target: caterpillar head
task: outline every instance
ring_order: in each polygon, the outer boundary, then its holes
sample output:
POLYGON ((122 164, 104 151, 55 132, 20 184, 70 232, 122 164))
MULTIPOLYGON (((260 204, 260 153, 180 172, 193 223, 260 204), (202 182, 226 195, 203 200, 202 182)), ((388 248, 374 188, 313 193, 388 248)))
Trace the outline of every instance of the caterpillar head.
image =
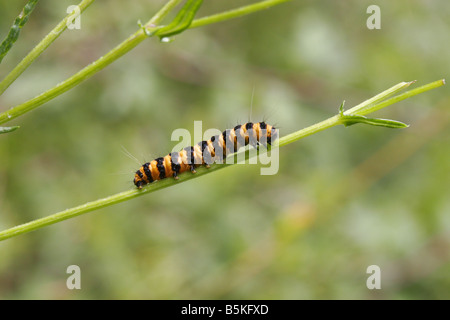
POLYGON ((142 189, 142 187, 147 183, 143 180, 142 173, 138 170, 135 175, 133 182, 138 189, 142 189))
POLYGON ((278 139, 278 129, 275 128, 275 127, 265 123, 266 122, 261 122, 260 124, 260 128, 266 130, 267 138, 267 143, 270 144, 276 140, 278 139))
POLYGON ((272 142, 278 139, 279 137, 279 130, 272 126, 271 127, 270 134, 269 134, 271 139, 271 143, 272 142))

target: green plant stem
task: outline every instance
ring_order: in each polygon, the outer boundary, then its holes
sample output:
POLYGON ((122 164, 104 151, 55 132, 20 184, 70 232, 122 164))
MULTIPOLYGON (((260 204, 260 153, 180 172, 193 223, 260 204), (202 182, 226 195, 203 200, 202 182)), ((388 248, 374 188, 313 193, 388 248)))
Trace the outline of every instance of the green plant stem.
POLYGON ((146 25, 146 26, 150 26, 153 24, 157 24, 161 22, 179 3, 183 0, 170 0, 170 1, 154 15, 146 25))
MULTIPOLYGON (((147 37, 145 33, 142 29, 140 29, 129 37, 115 48, 71 77, 62 82, 53 88, 28 101, 10 109, 0 115, 0 124, 13 119, 23 114, 36 108, 46 102, 67 91, 107 66, 128 52, 135 47, 147 37)), ((160 22, 170 10, 178 4, 182 0, 171 0, 145 25, 154 25, 160 22)))
POLYGON ((412 81, 408 82, 403 82, 399 83, 375 96, 348 110, 343 113, 346 114, 351 114, 364 115, 360 113, 369 106, 371 106, 382 101, 396 93, 408 87, 417 81, 412 81))
MULTIPOLYGON (((364 105, 362 104, 355 107, 344 112, 346 114, 350 113, 360 115, 365 115, 379 110, 389 105, 399 102, 408 98, 416 95, 439 87, 445 85, 445 78, 425 85, 406 92, 383 101, 376 104, 368 104, 364 105)), ((406 83, 408 84, 402 88, 404 88, 416 82, 414 81, 406 83)))
MULTIPOLYGON (((78 216, 85 213, 106 207, 115 204, 132 199, 139 196, 162 189, 169 187, 175 184, 175 179, 165 179, 149 185, 140 190, 136 188, 129 190, 101 199, 89 202, 85 204, 62 211, 43 218, 34 220, 0 232, 0 241, 50 225, 59 222, 78 216)), ((184 174, 180 175, 176 183, 180 183, 203 176, 205 174, 210 173, 222 169, 231 165, 232 164, 223 164, 219 165, 214 165, 207 169, 204 167, 200 167, 196 168, 197 174, 184 174)))
POLYGON ((195 28, 207 25, 214 23, 220 22, 243 16, 254 12, 266 9, 285 2, 292 1, 290 0, 266 0, 257 3, 245 6, 217 14, 197 19, 193 21, 189 28, 195 28))
MULTIPOLYGON (((394 86, 350 109, 343 113, 347 115, 366 115, 408 98, 424 92, 444 85, 446 80, 442 79, 409 91, 386 100, 383 100, 394 94, 416 82, 414 81, 400 83, 394 86)), ((283 146, 313 134, 343 123, 340 119, 339 114, 330 118, 304 129, 285 136, 281 139, 278 140, 278 145, 283 146)))
MULTIPOLYGON (((115 204, 146 194, 184 182, 227 167, 233 164, 215 164, 208 169, 204 167, 197 167, 197 174, 184 173, 179 176, 179 180, 169 179, 164 179, 148 185, 141 189, 133 189, 126 191, 101 199, 97 200, 44 217, 0 232, 0 241, 56 223, 65 220, 78 216, 85 213, 115 204)), ((323 121, 278 139, 274 147, 284 146, 291 143, 308 136, 343 123, 339 114, 323 121)), ((359 105, 355 112, 361 112, 368 106, 373 106, 372 110, 378 110, 399 101, 426 91, 436 88, 445 84, 445 80, 440 80, 423 86, 382 102, 382 96, 377 95, 378 104, 373 104, 373 98, 365 101, 359 105)), ((384 92, 384 98, 390 95, 391 89, 398 92, 398 88, 395 86, 384 92)), ((236 153, 233 157, 237 157, 236 153)))
POLYGON ((274 146, 278 146, 279 147, 284 146, 306 137, 324 130, 341 124, 339 120, 339 115, 337 115, 332 117, 313 125, 280 138, 274 146))
MULTIPOLYGON (((74 12, 69 14, 48 34, 42 39, 14 69, 0 82, 0 95, 30 66, 50 45, 52 43, 58 38, 67 27, 67 23, 72 19, 74 12)), ((83 12, 88 6, 94 2, 94 0, 84 0, 79 3, 80 12, 83 12)))
MULTIPOLYGON (((4 123, 18 117, 23 114, 32 110, 60 95, 92 76, 125 54, 131 50, 148 37, 144 29, 149 32, 156 30, 156 25, 160 23, 165 16, 177 5, 182 1, 180 0, 171 0, 147 23, 141 28, 112 50, 74 75, 52 88, 34 98, 12 108, 0 114, 0 124, 4 123)), ((265 9, 290 0, 267 0, 261 2, 233 10, 200 19, 194 20, 189 28, 196 27, 219 22, 265 9)))

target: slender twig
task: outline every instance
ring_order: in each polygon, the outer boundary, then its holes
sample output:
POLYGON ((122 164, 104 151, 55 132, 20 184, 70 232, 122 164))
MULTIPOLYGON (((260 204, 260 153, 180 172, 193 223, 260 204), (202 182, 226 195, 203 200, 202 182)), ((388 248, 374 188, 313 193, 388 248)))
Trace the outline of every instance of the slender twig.
MULTIPOLYGON (((430 90, 441 86, 445 85, 445 79, 440 79, 442 80, 435 81, 425 85, 396 96, 379 103, 375 104, 361 105, 354 108, 348 110, 346 113, 352 113, 360 115, 365 115, 379 110, 387 106, 401 101, 410 97, 430 90)), ((402 87, 404 88, 416 82, 414 81, 412 82, 408 82, 406 86, 402 87)))
MULTIPOLYGON (((73 19, 73 15, 77 13, 74 11, 68 14, 55 28, 42 39, 14 69, 0 82, 0 95, 31 65, 62 33, 67 27, 68 22, 69 22, 73 19)), ((95 0, 82 0, 78 6, 81 13, 95 0)))
POLYGON ((246 15, 257 11, 264 10, 279 4, 290 1, 292 0, 266 0, 260 2, 224 12, 201 18, 194 20, 190 26, 189 29, 203 26, 232 19, 246 15))
MULTIPOLYGON (((0 114, 0 124, 4 123, 36 108, 69 90, 98 72, 127 53, 148 37, 148 35, 158 28, 157 26, 167 14, 177 5, 182 1, 180 0, 170 0, 150 21, 120 44, 109 52, 74 75, 38 96, 12 108, 0 114)), ((287 1, 289 0, 268 0, 219 14, 193 21, 189 28, 196 27, 219 22, 236 17, 256 12, 287 1)))
MULTIPOLYGON (((414 83, 416 81, 408 82, 403 82, 398 84, 383 92, 344 112, 345 115, 365 115, 378 110, 405 99, 441 86, 445 85, 445 80, 442 79, 417 88, 383 101, 387 97, 391 96, 392 94, 396 93, 414 83)), ((344 124, 341 119, 341 115, 339 114, 330 118, 304 129, 288 135, 279 140, 279 146, 283 146, 297 140, 340 124, 344 124)))
MULTIPOLYGON (((146 194, 181 183, 188 181, 227 167, 233 164, 215 164, 208 169, 204 167, 199 167, 196 174, 185 173, 180 175, 178 180, 170 179, 166 179, 152 183, 140 189, 133 189, 126 191, 101 199, 97 200, 44 217, 0 232, 0 241, 56 223, 65 220, 72 218, 85 213, 118 203, 146 194)), ((439 80, 384 101, 382 100, 392 94, 393 89, 396 93, 400 90, 398 85, 391 88, 385 91, 381 95, 377 95, 376 104, 373 104, 373 98, 365 101, 357 106, 358 108, 352 108, 355 115, 368 113, 366 107, 370 106, 374 110, 378 110, 399 101, 426 91, 436 88, 445 84, 445 80, 439 80)), ((337 115, 316 124, 280 138, 274 145, 274 147, 284 146, 303 138, 313 134, 344 123, 341 112, 337 115)), ((402 89, 414 82, 411 82, 406 85, 401 85, 402 89)), ((238 153, 233 156, 239 158, 238 153)), ((236 164, 236 161, 231 162, 236 164)), ((246 155, 248 158, 248 151, 246 155)))
MULTIPOLYGON (((36 108, 46 102, 62 94, 101 70, 128 52, 135 47, 147 37, 145 33, 142 29, 140 29, 129 37, 115 48, 71 77, 62 82, 53 88, 28 101, 17 106, 1 114, 0 115, 0 124, 13 119, 23 114, 36 108)), ((171 9, 177 5, 182 0, 171 0, 146 24, 153 25, 159 23, 171 9)))

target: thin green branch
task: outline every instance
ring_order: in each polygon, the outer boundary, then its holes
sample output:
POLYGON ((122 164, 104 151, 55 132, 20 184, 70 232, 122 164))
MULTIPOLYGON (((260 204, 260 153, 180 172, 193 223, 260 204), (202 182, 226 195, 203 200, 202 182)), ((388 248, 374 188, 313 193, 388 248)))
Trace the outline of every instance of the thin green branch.
POLYGON ((228 20, 246 15, 257 11, 264 10, 279 4, 290 1, 292 0, 266 0, 253 4, 252 4, 235 9, 220 13, 198 19, 195 19, 192 23, 189 28, 195 28, 223 21, 228 20))
POLYGON ((278 142, 275 146, 281 147, 289 144, 306 137, 324 130, 341 124, 339 121, 339 115, 337 115, 332 117, 325 120, 303 129, 287 135, 279 139, 278 142))
POLYGON ((171 0, 167 2, 165 6, 158 11, 150 20, 146 25, 150 26, 150 27, 154 24, 159 24, 175 7, 180 4, 182 0, 171 0))
MULTIPOLYGON (((0 241, 25 233, 65 220, 78 216, 85 213, 115 204, 146 194, 184 182, 227 167, 233 164, 215 164, 208 169, 204 167, 199 167, 196 174, 184 173, 179 176, 179 180, 169 179, 165 179, 148 185, 140 189, 134 189, 126 191, 101 199, 94 201, 41 218, 0 232, 0 241)), ((286 145, 313 134, 343 123, 341 112, 336 115, 319 123, 280 138, 274 145, 274 147, 286 145)), ((385 96, 376 96, 379 103, 374 105, 373 98, 368 100, 357 106, 361 112, 368 105, 373 105, 373 109, 378 110, 392 104, 404 99, 432 89, 441 86, 445 84, 444 80, 440 80, 387 100, 383 101, 386 97, 390 95, 390 89, 384 92, 385 96), (399 101, 396 97, 402 97, 399 101)), ((233 156, 238 158, 238 153, 233 156)))
POLYGON ((362 110, 369 108, 368 107, 378 103, 393 95, 394 94, 399 92, 416 82, 417 81, 412 81, 408 82, 402 82, 386 90, 375 96, 348 110, 343 113, 346 114, 356 114, 363 115, 365 114, 361 114, 362 110))
MULTIPOLYGON (((131 50, 144 40, 158 28, 157 26, 168 13, 177 5, 182 1, 180 0, 170 0, 150 21, 120 44, 105 55, 89 65, 74 75, 52 88, 34 98, 12 108, 0 114, 0 125, 36 108, 67 91, 95 74, 125 54, 131 50)), ((289 1, 287 0, 267 0, 261 2, 212 16, 197 20, 192 21, 190 28, 219 22, 236 17, 262 10, 281 3, 289 1)))
MULTIPOLYGON (((409 91, 386 100, 385 99, 395 93, 396 93, 414 83, 416 81, 408 82, 402 82, 363 102, 355 107, 343 112, 344 115, 365 115, 379 110, 402 100, 433 89, 444 85, 446 80, 442 79, 409 91)), ((345 124, 345 119, 342 119, 342 115, 340 112, 339 114, 302 130, 295 132, 284 137, 278 141, 278 146, 283 146, 308 136, 340 124, 345 124)))
MULTIPOLYGON (((53 88, 41 94, 36 97, 8 110, 0 115, 0 124, 13 119, 27 112, 32 110, 67 91, 107 66, 131 50, 147 37, 142 29, 141 29, 129 37, 115 48, 99 59, 89 65, 71 77, 62 82, 53 88)), ((145 25, 154 25, 160 22, 181 0, 171 0, 145 25)), ((85 0, 82 2, 91 2, 95 0, 85 0)))
MULTIPOLYGON (((445 85, 445 79, 441 79, 417 88, 383 101, 376 104, 361 105, 351 109, 345 113, 352 113, 360 115, 365 115, 379 110, 389 105, 399 102, 408 98, 416 95, 439 87, 445 85)), ((410 84, 415 83, 415 81, 407 83, 409 84, 403 88, 407 88, 410 84)))
MULTIPOLYGON (((72 21, 73 17, 76 13, 76 11, 72 11, 74 12, 68 14, 53 30, 42 39, 14 69, 0 82, 0 95, 31 65, 62 33, 67 27, 68 22, 72 21)), ((81 14, 94 0, 82 0, 78 6, 81 14)))

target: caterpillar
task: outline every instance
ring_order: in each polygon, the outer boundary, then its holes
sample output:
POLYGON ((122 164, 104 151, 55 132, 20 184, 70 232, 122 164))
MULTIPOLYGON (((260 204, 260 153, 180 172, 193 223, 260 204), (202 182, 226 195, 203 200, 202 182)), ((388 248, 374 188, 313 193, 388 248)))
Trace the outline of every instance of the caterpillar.
POLYGON ((249 145, 256 147, 260 144, 266 146, 266 144, 271 145, 278 137, 278 131, 275 127, 263 122, 255 123, 249 122, 242 125, 237 125, 232 129, 228 129, 222 132, 222 134, 213 136, 208 141, 202 141, 193 146, 187 147, 178 152, 173 152, 163 157, 156 158, 150 162, 144 163, 136 172, 133 181, 136 187, 140 189, 145 185, 171 176, 175 179, 178 179, 178 175, 184 172, 189 171, 196 173, 196 166, 205 165, 208 169, 211 164, 217 160, 223 160, 223 158, 238 151, 241 147, 249 145))

